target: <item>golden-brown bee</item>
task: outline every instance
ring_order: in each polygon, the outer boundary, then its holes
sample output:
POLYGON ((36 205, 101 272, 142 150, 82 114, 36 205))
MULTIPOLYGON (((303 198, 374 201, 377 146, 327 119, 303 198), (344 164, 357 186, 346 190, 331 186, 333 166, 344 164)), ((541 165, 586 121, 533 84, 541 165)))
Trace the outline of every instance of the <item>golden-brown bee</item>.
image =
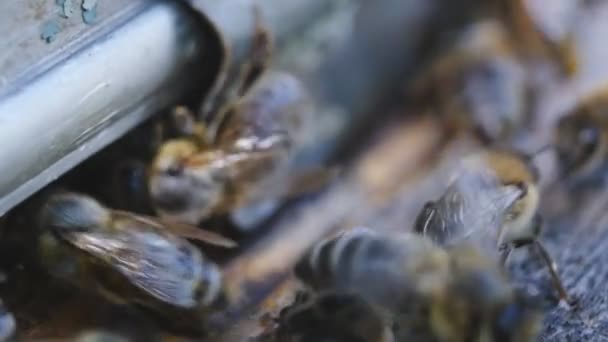
MULTIPOLYGON (((40 264, 52 275, 86 291, 92 291, 115 303, 128 304, 144 309, 173 323, 198 329, 202 328, 197 321, 185 321, 185 317, 195 317, 224 300, 222 274, 216 264, 209 260, 192 244, 170 231, 167 223, 148 218, 106 208, 94 199, 81 194, 57 192, 52 194, 45 200, 37 216, 39 231, 37 256, 40 264)), ((215 244, 228 245, 229 240, 198 229, 188 233, 180 223, 179 233, 215 244)))
POLYGON ((283 72, 264 73, 269 52, 269 37, 261 28, 254 44, 253 61, 242 79, 239 93, 242 97, 224 106, 206 126, 194 121, 181 109, 175 113, 188 135, 168 141, 162 145, 152 163, 148 185, 153 204, 159 215, 194 224, 213 214, 221 214, 250 205, 255 201, 275 198, 285 191, 281 186, 288 177, 288 164, 295 148, 301 141, 302 127, 310 112, 308 95, 303 86, 295 77, 283 72))
POLYGON ((427 202, 416 219, 414 230, 442 245, 458 244, 466 240, 475 241, 493 253, 500 249, 503 253, 502 262, 504 263, 512 248, 531 244, 536 247, 549 269, 552 279, 561 299, 572 302, 562 284, 555 264, 547 251, 538 239, 541 229, 542 221, 538 211, 540 195, 538 185, 538 172, 529 156, 510 150, 491 149, 464 158, 450 185, 438 200, 427 202))
POLYGON ((336 291, 340 293, 354 293, 381 310, 391 319, 396 340, 445 341, 533 341, 538 332, 539 317, 518 298, 507 279, 495 262, 483 257, 472 244, 443 249, 424 237, 415 234, 383 235, 364 228, 359 228, 321 242, 312 247, 297 264, 295 270, 296 276, 304 283, 316 291, 336 291))
POLYGON ((306 302, 298 303, 281 312, 281 316, 277 319, 279 326, 273 336, 267 340, 272 340, 286 342, 321 341, 344 342, 393 342, 394 338, 391 330, 381 312, 359 296, 351 293, 327 292, 311 296, 306 302))
POLYGON ((0 301, 0 342, 9 341, 14 337, 16 330, 16 322, 15 318, 11 312, 9 312, 2 301, 0 301))
POLYGON ((572 36, 572 32, 568 32, 563 38, 557 39, 552 39, 541 28, 535 20, 525 0, 491 0, 482 5, 488 10, 488 14, 497 19, 504 25, 516 47, 518 55, 525 59, 544 59, 556 64, 564 75, 570 76, 576 73, 578 68, 578 59, 572 36))
POLYGON ((585 100, 560 119, 555 129, 553 142, 560 165, 560 171, 566 178, 575 181, 602 179, 608 160, 608 92, 601 90, 600 92, 585 100))
POLYGON ((530 109, 532 94, 528 77, 524 67, 517 56, 507 33, 503 26, 497 21, 486 20, 477 23, 465 30, 453 49, 432 63, 429 70, 425 71, 414 84, 409 95, 414 104, 414 109, 439 115, 446 120, 446 127, 450 132, 473 131, 485 142, 505 139, 525 124, 526 116, 530 109))

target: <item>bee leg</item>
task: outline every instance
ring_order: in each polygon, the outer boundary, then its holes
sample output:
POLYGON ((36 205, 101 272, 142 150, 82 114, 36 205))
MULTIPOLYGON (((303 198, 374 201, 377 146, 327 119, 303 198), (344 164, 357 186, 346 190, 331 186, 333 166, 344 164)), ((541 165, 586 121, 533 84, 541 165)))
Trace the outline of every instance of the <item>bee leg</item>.
POLYGON ((251 44, 251 51, 247 61, 241 68, 239 80, 240 83, 238 87, 237 96, 243 96, 267 69, 271 55, 272 45, 271 35, 269 31, 263 23, 262 17, 259 8, 255 5, 254 10, 255 24, 254 33, 251 44))
POLYGON ((512 249, 508 244, 503 244, 499 246, 500 258, 501 265, 504 267, 505 266, 509 256, 510 256, 512 249))
POLYGON ((268 67, 272 49, 272 41, 270 33, 263 24, 260 11, 258 7, 254 5, 255 26, 253 36, 251 40, 251 48, 246 62, 241 66, 235 81, 236 85, 224 94, 215 102, 222 104, 216 110, 208 125, 207 141, 215 141, 221 126, 230 119, 237 99, 245 95, 248 91, 264 73, 268 67))
POLYGON ((566 301, 569 305, 574 306, 575 303, 567 293, 558 274, 558 269, 557 265, 547 250, 537 238, 541 232, 543 221, 541 215, 536 215, 531 225, 531 233, 533 238, 519 240, 514 242, 513 244, 515 248, 521 247, 521 246, 533 244, 536 250, 549 270, 553 285, 558 292, 560 300, 566 301))
POLYGON ((574 306, 576 303, 568 294, 562 283, 561 278, 559 277, 557 265, 547 250, 542 244, 541 242, 534 238, 533 242, 536 249, 545 263, 549 270, 552 280, 554 286, 558 292, 560 299, 568 303, 569 305, 574 306))
POLYGON ((210 132, 206 124, 202 121, 197 121, 195 113, 190 109, 184 106, 177 106, 172 111, 170 117, 170 123, 175 131, 180 136, 192 137, 202 146, 210 145, 210 132))

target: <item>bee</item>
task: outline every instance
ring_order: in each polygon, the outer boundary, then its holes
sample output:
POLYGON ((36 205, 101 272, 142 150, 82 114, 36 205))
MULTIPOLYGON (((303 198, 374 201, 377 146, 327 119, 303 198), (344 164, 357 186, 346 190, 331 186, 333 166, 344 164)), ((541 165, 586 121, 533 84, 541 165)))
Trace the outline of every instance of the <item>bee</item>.
POLYGON ((308 118, 310 99, 302 83, 290 74, 282 72, 265 72, 270 48, 270 38, 265 30, 258 28, 251 60, 242 77, 236 100, 229 102, 216 113, 208 123, 198 122, 180 107, 174 114, 186 134, 182 137, 166 141, 160 148, 150 167, 148 186, 153 205, 160 216, 192 224, 196 224, 213 214, 221 214, 250 205, 257 201, 274 199, 284 193, 284 189, 278 193, 278 184, 289 178, 288 165, 294 150, 302 140, 302 128, 308 118))
POLYGON ((516 45, 518 55, 525 59, 544 59, 556 64, 564 76, 571 76, 577 73, 578 67, 578 57, 573 38, 572 32, 567 32, 564 37, 557 39, 553 39, 542 30, 531 13, 525 0, 496 0, 487 2, 490 15, 501 21, 509 33, 511 39, 516 45))
POLYGON ((463 33, 453 49, 433 62, 429 68, 414 83, 407 98, 412 98, 414 110, 430 111, 439 115, 445 119, 448 132, 472 131, 485 143, 509 138, 516 130, 524 125, 533 99, 533 94, 525 68, 519 60, 504 28, 498 21, 486 20, 474 24, 463 33))
MULTIPOLYGON (((81 194, 66 192, 54 192, 46 198, 36 216, 39 229, 37 259, 43 268, 51 275, 86 291, 97 293, 114 303, 131 305, 176 324, 185 326, 191 323, 194 330, 199 328, 198 322, 193 320, 199 315, 220 305, 224 299, 222 272, 216 264, 208 259, 193 245, 169 229, 167 223, 131 213, 108 209, 92 198, 81 194), (192 318, 188 322, 185 317, 192 318)), ((188 232, 181 223, 176 230, 181 235, 218 245, 230 246, 230 240, 198 229, 188 232)))
POLYGON ((2 301, 0 301, 0 341, 10 341, 14 336, 16 332, 16 321, 14 315, 10 312, 7 309, 2 301))
POLYGON ((488 2, 481 6, 483 15, 461 33, 448 51, 432 62, 428 69, 421 74, 409 90, 408 98, 415 112, 439 114, 444 119, 448 136, 464 131, 468 132, 472 131, 484 144, 509 139, 527 125, 536 99, 536 92, 526 61, 539 57, 558 62, 568 75, 574 73, 575 65, 572 49, 561 43, 552 42, 537 28, 521 0, 498 0, 488 2))
POLYGON ((295 276, 315 292, 334 291, 341 293, 354 293, 382 311, 386 317, 390 317, 396 340, 453 341, 533 341, 538 332, 539 315, 518 298, 506 277, 496 264, 484 257, 471 245, 465 244, 444 249, 422 236, 409 233, 394 235, 384 235, 365 228, 359 228, 317 243, 295 265, 295 276))
POLYGON ((504 265, 512 249, 527 245, 533 245, 538 251, 549 270, 554 285, 561 299, 573 304, 561 282, 556 265, 548 252, 538 238, 542 227, 542 220, 538 210, 540 196, 538 184, 539 172, 533 163, 532 157, 512 150, 490 149, 464 158, 460 167, 444 194, 438 200, 427 202, 415 220, 414 231, 427 237, 441 245, 448 245, 460 243, 465 240, 474 241, 489 251, 502 251, 501 260, 504 265))
POLYGON ((279 326, 275 335, 277 341, 321 341, 344 342, 350 341, 373 342, 391 342, 395 339, 381 312, 368 303, 361 297, 351 293, 325 292, 311 297, 305 302, 297 303, 281 314, 278 320, 279 326))
POLYGON ((553 144, 557 153, 561 173, 565 178, 575 182, 596 179, 603 179, 603 174, 607 165, 608 155, 608 112, 608 93, 603 90, 583 101, 558 121, 554 131, 553 144))

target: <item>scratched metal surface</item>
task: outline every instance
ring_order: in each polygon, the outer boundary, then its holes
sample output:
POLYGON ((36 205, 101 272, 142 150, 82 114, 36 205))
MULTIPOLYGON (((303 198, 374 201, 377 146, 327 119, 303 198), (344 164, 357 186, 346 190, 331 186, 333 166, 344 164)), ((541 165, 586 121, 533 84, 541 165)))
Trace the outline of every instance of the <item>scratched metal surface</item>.
POLYGON ((193 85, 178 79, 186 77, 195 83, 202 68, 191 70, 194 61, 200 63, 202 50, 195 20, 178 3, 163 1, 136 2, 99 1, 99 23, 88 27, 74 16, 66 22, 65 31, 57 33, 57 39, 49 44, 40 39, 39 24, 49 16, 55 16, 58 8, 53 1, 37 1, 36 4, 53 4, 48 6, 27 7, 32 1, 4 1, 0 6, 0 23, 8 33, 1 41, 2 47, 0 74, 8 81, 0 90, 0 141, 4 147, 0 153, 0 215, 101 148, 119 137, 149 116, 170 103, 193 85), (15 18, 29 24, 22 30, 16 28, 15 18))
POLYGON ((60 59, 65 58, 65 54, 72 54, 83 41, 90 40, 101 31, 108 31, 126 22, 145 7, 146 1, 113 0, 99 1, 97 21, 92 25, 88 25, 83 22, 80 9, 80 1, 73 2, 75 10, 73 15, 69 19, 62 16, 62 8, 54 1, 32 0, 22 1, 4 1, 0 3, 0 32, 2 36, 0 42, 0 95, 12 88, 17 87, 28 79, 38 76, 60 59), (56 22, 60 30, 51 43, 47 43, 40 38, 44 25, 51 21, 56 22))

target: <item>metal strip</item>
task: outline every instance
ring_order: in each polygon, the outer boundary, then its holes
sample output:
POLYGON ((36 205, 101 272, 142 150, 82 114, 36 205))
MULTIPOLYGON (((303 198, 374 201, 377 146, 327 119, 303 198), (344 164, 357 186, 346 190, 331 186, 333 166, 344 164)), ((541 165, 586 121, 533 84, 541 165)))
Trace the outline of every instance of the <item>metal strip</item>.
POLYGON ((195 29, 192 20, 188 20, 182 8, 169 2, 149 2, 147 6, 130 21, 79 49, 73 54, 29 82, 20 85, 0 99, 0 171, 0 215, 92 154, 117 138, 176 97, 183 89, 182 82, 176 82, 178 78, 194 79, 193 70, 187 70, 188 62, 201 58, 201 49, 193 33, 195 29))

